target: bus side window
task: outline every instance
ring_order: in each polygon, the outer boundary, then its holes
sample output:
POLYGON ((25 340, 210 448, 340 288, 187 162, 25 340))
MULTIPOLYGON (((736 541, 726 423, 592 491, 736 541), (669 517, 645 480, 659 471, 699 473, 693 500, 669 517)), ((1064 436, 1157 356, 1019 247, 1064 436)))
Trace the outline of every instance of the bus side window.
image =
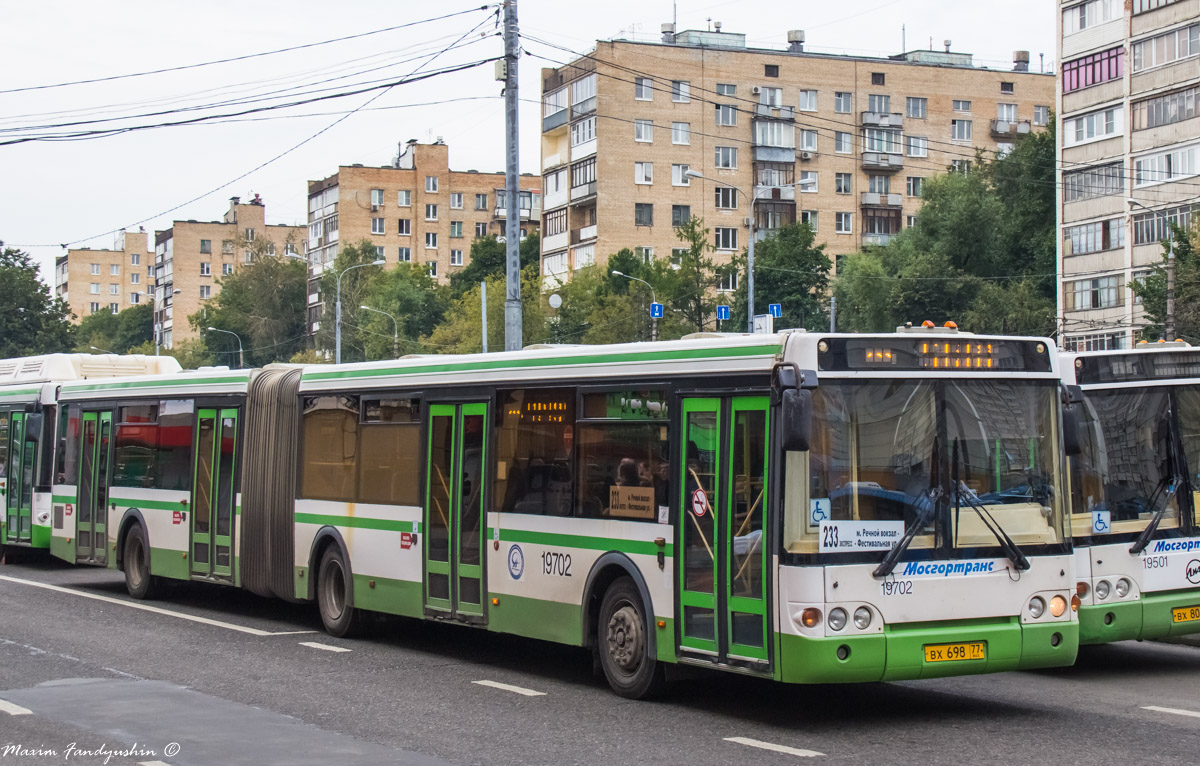
POLYGON ((561 516, 572 515, 574 500, 574 480, 573 459, 575 431, 575 388, 557 388, 553 389, 518 389, 499 392, 498 399, 495 482, 493 492, 494 511, 561 516))

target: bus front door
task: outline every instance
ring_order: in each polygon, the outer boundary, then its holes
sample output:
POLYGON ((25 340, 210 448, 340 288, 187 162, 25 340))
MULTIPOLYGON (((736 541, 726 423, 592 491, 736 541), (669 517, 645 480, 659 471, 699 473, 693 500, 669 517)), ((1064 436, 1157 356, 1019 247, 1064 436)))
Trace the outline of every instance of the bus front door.
POLYGON ((85 412, 82 416, 81 447, 78 488, 76 530, 76 562, 102 565, 107 563, 107 524, 112 424, 112 411, 99 412, 85 412))
POLYGON ((683 424, 679 458, 682 506, 679 510, 679 646, 681 655, 763 671, 770 670, 767 576, 770 558, 766 552, 768 423, 769 399, 765 395, 684 399, 682 410, 683 424))
POLYGON ((238 415, 237 409, 198 409, 195 442, 195 462, 192 497, 191 556, 193 575, 201 578, 228 579, 232 577, 232 541, 236 500, 235 473, 238 415))
POLYGON ((429 429, 426 462, 423 537, 425 612, 433 617, 484 623, 483 582, 484 472, 488 406, 484 403, 457 404, 431 404, 429 408, 429 429))
POLYGON ((6 498, 6 523, 5 538, 0 543, 27 544, 31 542, 32 526, 32 499, 34 479, 34 462, 37 450, 36 440, 39 434, 29 434, 30 419, 27 413, 13 411, 8 430, 8 454, 6 498))

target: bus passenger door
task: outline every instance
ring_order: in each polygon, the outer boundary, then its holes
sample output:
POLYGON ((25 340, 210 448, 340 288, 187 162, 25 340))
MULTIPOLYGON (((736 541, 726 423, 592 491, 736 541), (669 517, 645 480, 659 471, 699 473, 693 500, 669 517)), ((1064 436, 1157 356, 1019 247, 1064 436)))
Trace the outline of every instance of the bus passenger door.
POLYGON ((680 654, 701 657, 724 664, 735 664, 761 671, 770 670, 769 621, 766 587, 769 557, 766 550, 767 512, 768 396, 743 396, 735 397, 685 399, 682 410, 683 424, 679 458, 682 505, 678 515, 680 528, 679 597, 680 654))
POLYGON ((423 545, 426 613, 433 616, 472 622, 484 622, 483 545, 485 448, 487 428, 487 405, 483 403, 431 404, 429 408, 429 431, 426 457, 425 502, 423 521, 423 545))
POLYGON ((15 543, 31 543, 32 523, 32 497, 34 480, 34 463, 37 450, 36 440, 40 435, 28 433, 29 416, 22 412, 12 412, 8 433, 9 437, 8 454, 6 500, 6 539, 0 542, 15 543))
POLYGON ((76 562, 104 565, 107 561, 107 522, 112 421, 112 411, 82 413, 82 422, 76 529, 76 562))
POLYGON ((195 442, 195 463, 193 481, 191 558, 193 575, 206 578, 228 579, 232 577, 232 537, 235 513, 236 489, 234 481, 238 417, 238 409, 198 409, 195 442))

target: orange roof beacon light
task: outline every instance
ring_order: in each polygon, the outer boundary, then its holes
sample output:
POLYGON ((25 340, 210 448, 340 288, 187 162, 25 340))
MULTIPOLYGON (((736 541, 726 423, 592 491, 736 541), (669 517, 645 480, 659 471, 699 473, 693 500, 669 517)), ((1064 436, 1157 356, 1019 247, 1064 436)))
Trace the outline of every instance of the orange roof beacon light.
POLYGON ((952 321, 946 321, 943 326, 949 329, 959 329, 956 323, 952 321))
POLYGON ((935 323, 930 320, 926 320, 922 322, 922 327, 931 328, 935 327, 935 323))

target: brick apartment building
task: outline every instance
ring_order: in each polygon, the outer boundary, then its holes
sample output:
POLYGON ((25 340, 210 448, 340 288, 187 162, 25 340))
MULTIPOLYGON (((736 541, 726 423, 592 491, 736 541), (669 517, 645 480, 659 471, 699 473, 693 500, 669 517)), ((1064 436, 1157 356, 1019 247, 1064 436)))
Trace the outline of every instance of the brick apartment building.
POLYGON ((55 266, 55 295, 65 301, 71 309, 73 323, 104 308, 116 313, 124 308, 144 302, 153 289, 154 275, 152 250, 148 248, 148 234, 142 230, 119 233, 113 249, 99 249, 85 248, 69 249, 66 254, 58 257, 55 266))

